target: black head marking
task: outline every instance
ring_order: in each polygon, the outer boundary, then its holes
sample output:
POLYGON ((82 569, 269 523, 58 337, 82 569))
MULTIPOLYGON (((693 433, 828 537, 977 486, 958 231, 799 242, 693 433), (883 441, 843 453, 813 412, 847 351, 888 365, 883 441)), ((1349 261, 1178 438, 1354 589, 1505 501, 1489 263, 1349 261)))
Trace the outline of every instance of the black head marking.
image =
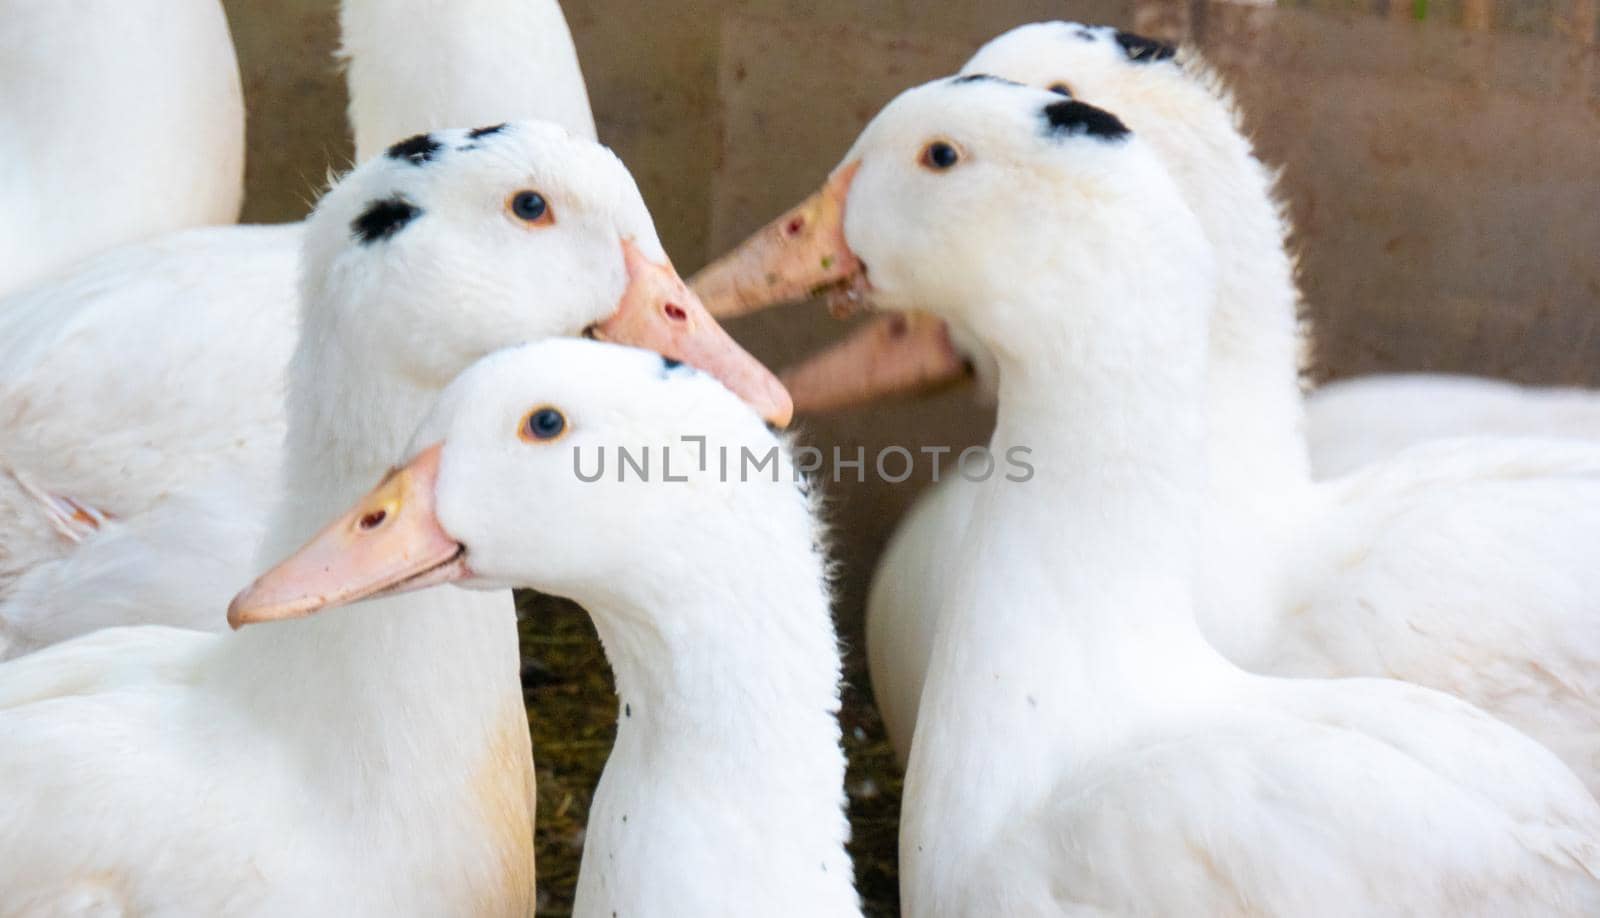
POLYGON ((682 366, 682 361, 670 357, 662 356, 662 361, 664 369, 669 371, 674 370, 682 366))
POLYGON ((1022 85, 1011 80, 987 73, 972 73, 954 77, 951 81, 952 85, 961 85, 982 82, 1013 86, 1022 85))
POLYGON ((431 161, 443 145, 429 134, 424 133, 416 135, 396 143, 387 149, 386 154, 391 159, 406 160, 415 165, 421 165, 431 161))
POLYGON ((507 127, 506 122, 477 128, 470 131, 467 135, 469 139, 477 139, 499 133, 507 127))
POLYGON ((1141 63, 1149 63, 1173 59, 1177 50, 1173 45, 1127 32, 1117 31, 1114 38, 1130 61, 1141 63))
POLYGON ((407 201, 403 196, 397 194, 388 198, 370 202, 366 208, 351 224, 352 235, 365 246, 392 237, 424 211, 407 201))
POLYGON ((1075 37, 1083 41, 1093 42, 1098 40, 1096 32, 1092 29, 1083 25, 1077 25, 1074 31, 1075 37))
POLYGON ((1042 111, 1046 124, 1046 133, 1053 138, 1087 135, 1110 141, 1122 140, 1132 133, 1115 115, 1077 100, 1063 99, 1046 105, 1042 111))

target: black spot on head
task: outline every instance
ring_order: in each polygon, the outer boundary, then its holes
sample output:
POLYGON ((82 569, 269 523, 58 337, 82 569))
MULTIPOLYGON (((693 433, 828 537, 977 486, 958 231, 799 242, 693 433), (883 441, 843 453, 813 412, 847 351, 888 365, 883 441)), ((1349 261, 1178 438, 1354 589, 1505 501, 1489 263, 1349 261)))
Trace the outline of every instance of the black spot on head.
POLYGON ((351 224, 352 234, 363 244, 370 244, 392 237, 424 211, 407 201, 403 196, 397 194, 388 198, 371 202, 367 207, 351 224))
POLYGON ((1117 31, 1114 38, 1129 60, 1140 63, 1147 63, 1168 60, 1176 56, 1176 48, 1170 44, 1127 32, 1117 31))
POLYGON ((413 136, 394 144, 387 149, 386 154, 391 159, 406 160, 415 165, 421 165, 430 162, 443 145, 429 134, 424 133, 413 136))
POLYGON ((469 139, 479 139, 483 137, 499 133, 507 127, 506 122, 477 128, 470 131, 467 135, 469 139))
POLYGON ((994 83, 1004 85, 1016 86, 1023 85, 1014 81, 994 75, 985 73, 972 73, 954 77, 951 81, 952 85, 961 85, 982 82, 994 83))
POLYGON ((673 370, 678 368, 682 365, 682 361, 668 357, 662 356, 663 367, 667 370, 673 370))
POLYGON ((1078 25, 1074 31, 1075 37, 1084 41, 1093 42, 1098 40, 1098 36, 1094 30, 1084 25, 1078 25))
POLYGON ((624 707, 625 717, 631 718, 631 704, 625 703, 624 707))
POLYGON ((1113 114, 1076 100, 1063 99, 1044 106, 1042 113, 1046 122, 1046 134, 1058 138, 1085 135, 1101 138, 1105 140, 1120 140, 1130 135, 1129 129, 1113 114))

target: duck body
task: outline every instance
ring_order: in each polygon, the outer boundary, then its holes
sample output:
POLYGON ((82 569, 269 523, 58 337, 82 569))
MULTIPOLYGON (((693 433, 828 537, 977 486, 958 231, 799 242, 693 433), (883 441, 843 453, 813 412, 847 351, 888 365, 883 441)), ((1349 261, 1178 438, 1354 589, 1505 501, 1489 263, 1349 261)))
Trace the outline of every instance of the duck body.
MULTIPOLYGON (((1224 92, 1196 61, 1127 58, 1117 33, 1052 22, 1000 36, 967 66, 1039 84, 1066 74, 1074 93, 1113 104, 1161 155, 1222 258, 1207 366, 1209 527, 1195 608, 1207 637, 1235 662, 1253 671, 1285 675, 1384 676, 1448 691, 1519 727, 1559 752, 1592 789, 1600 788, 1600 746, 1589 740, 1600 717, 1592 675, 1600 661, 1600 610, 1591 599, 1600 583, 1576 546, 1593 543, 1600 505, 1594 445, 1549 438, 1487 437, 1423 444, 1343 477, 1315 482, 1302 430, 1307 417, 1295 383, 1300 347, 1291 264, 1282 245, 1284 225, 1271 196, 1272 175, 1252 155, 1224 92), (1017 62, 1046 60, 1048 69, 1021 70, 1017 62)), ((867 612, 868 654, 877 699, 896 751, 905 759, 916 720, 922 679, 949 570, 966 563, 959 538, 978 487, 960 479, 940 484, 894 536, 874 581, 867 612)))
POLYGON ((1334 478, 1427 441, 1471 436, 1502 435, 1600 440, 1600 398, 1591 390, 1574 387, 1536 387, 1473 376, 1432 373, 1396 373, 1355 377, 1324 384, 1309 393, 1306 400, 1308 445, 1314 471, 1319 478, 1334 478))
POLYGON ((1254 686, 1231 697, 1167 699, 1183 717, 1131 723, 1121 740, 1075 758, 1071 775, 1011 813, 1012 827, 938 863, 962 880, 929 884, 939 892, 914 896, 910 914, 943 915, 1098 913, 1103 914, 1273 913, 1280 914, 1583 914, 1594 908, 1594 823, 1549 818, 1552 811, 1583 809, 1585 792, 1559 767, 1528 774, 1519 755, 1497 762, 1476 758, 1471 770, 1452 768, 1451 751, 1475 756, 1504 742, 1508 728, 1446 695, 1392 684, 1341 679, 1336 696, 1284 686, 1254 686), (1418 716, 1463 723, 1456 735, 1430 730, 1424 737, 1394 725, 1397 720, 1418 716), (1555 781, 1525 798, 1506 792, 1500 778, 1524 782, 1555 781), (1441 838, 1464 838, 1470 843, 1440 843, 1441 838))
POLYGON ((243 198, 244 110, 240 78, 224 12, 217 0, 94 0, 72 4, 7 0, 0 4, 0 172, 0 199, 8 203, 0 219, 0 298, 53 275, 85 257, 115 246, 190 227, 235 222, 243 198))
MULTIPOLYGON (((388 690, 361 700, 328 693, 330 679, 316 679, 293 720, 241 702, 240 670, 261 676, 251 655, 261 650, 233 637, 157 626, 106 629, 0 666, 0 721, 10 739, 0 757, 8 791, 0 796, 0 884, 9 914, 176 914, 255 915, 532 914, 531 770, 517 690, 514 628, 509 595, 444 597, 443 605, 498 650, 473 660, 482 680, 473 692, 424 679, 445 696, 388 690), (443 724, 478 693, 503 700, 506 719, 443 724), (375 731, 399 726, 384 711, 406 701, 427 703, 401 731, 382 738, 375 731), (371 728, 342 720, 357 713, 374 717, 371 728), (482 606, 497 598, 497 617, 482 606)), ((339 641, 327 664, 372 668, 352 642, 339 641)), ((414 655, 371 681, 420 679, 414 655)))
POLYGON ((298 330, 296 274, 302 231, 298 224, 273 227, 228 227, 191 230, 96 256, 71 274, 13 297, 0 320, 13 334, 0 334, 0 443, 0 513, 5 535, 0 547, 0 657, 13 656, 100 627, 150 620, 215 631, 225 624, 221 611, 236 584, 248 580, 277 490, 284 433, 283 372, 298 330), (95 524, 64 528, 39 495, 68 495, 109 515, 95 524))
MULTIPOLYGON (((226 599, 245 581, 283 484, 284 370, 297 334, 299 252, 305 241, 304 223, 273 227, 231 227, 173 234, 106 254, 44 285, 0 303, 0 645, 0 660, 108 624, 154 623, 221 630, 226 599)), ((402 137, 375 141, 399 124, 449 121, 453 112, 492 110, 498 122, 522 114, 572 118, 579 137, 593 137, 593 122, 559 6, 554 0, 515 5, 494 1, 412 5, 399 31, 382 4, 351 0, 343 6, 355 128, 361 142, 378 146, 367 159, 412 167, 395 175, 423 182, 430 158, 460 151, 387 149, 402 137), (510 93, 452 66, 422 66, 465 42, 492 41, 479 14, 499 15, 497 39, 479 48, 542 93, 510 93), (377 82, 384 65, 367 60, 369 51, 390 61, 400 46, 380 47, 382 37, 398 39, 406 37, 405 65, 434 79, 428 92, 409 96, 377 82)), ((347 224, 335 234, 359 243, 360 228, 347 224)))
MULTIPOLYGON (((1043 536, 1055 514, 1035 508, 1042 495, 1023 486, 997 497, 998 483, 981 492, 967 531, 965 565, 946 596, 945 627, 934 639, 908 773, 902 841, 902 897, 911 915, 1055 914, 1077 910, 1109 914, 1262 913, 1277 914, 1584 914, 1600 901, 1600 815, 1585 788, 1555 756, 1502 722, 1442 692, 1382 679, 1290 680, 1250 675, 1218 656, 1197 630, 1182 631, 1168 612, 1185 609, 1186 580, 1152 572, 1152 535, 1119 540, 1104 524, 1060 540, 1043 536), (1117 553, 1133 558, 1126 585, 1109 581, 1117 553), (1076 575, 1062 575, 1062 556, 1093 562, 1076 575)), ((1022 443, 1057 456, 1071 440, 1040 441, 1040 410, 997 429, 991 450, 1022 443)), ((1107 520, 1107 500, 1082 498, 1071 503, 1088 518, 1107 520)), ((1171 512, 1150 520, 1151 526, 1174 526, 1171 512)), ((1090 474, 1100 495, 1114 483, 1090 474)), ((1042 463, 1040 485, 1054 476, 1042 463)))

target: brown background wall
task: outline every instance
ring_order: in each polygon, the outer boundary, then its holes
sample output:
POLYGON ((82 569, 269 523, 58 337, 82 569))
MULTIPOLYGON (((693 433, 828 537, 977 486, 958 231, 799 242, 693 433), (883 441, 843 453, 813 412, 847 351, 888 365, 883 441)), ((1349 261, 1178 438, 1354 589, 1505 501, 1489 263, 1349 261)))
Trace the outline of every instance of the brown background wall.
MULTIPOLYGON (((1305 291, 1318 327, 1320 377, 1396 368, 1478 371, 1534 382, 1600 385, 1600 70, 1594 0, 1433 0, 1419 24, 1417 0, 1300 0, 1273 8, 1203 0, 944 0, 567 0, 565 6, 587 77, 601 136, 632 166, 677 265, 687 273, 814 187, 877 108, 904 87, 953 70, 985 39, 1018 23, 1056 17, 1098 22, 1196 42, 1233 81, 1264 158, 1285 168, 1285 188, 1299 231, 1305 291)), ((267 222, 301 217, 329 171, 348 164, 343 88, 330 55, 337 42, 334 0, 227 0, 250 108, 247 219, 267 222)), ((963 445, 981 439, 986 420, 960 392, 807 423, 808 438, 822 446, 963 445)), ((915 488, 908 486, 838 486, 835 519, 847 568, 843 609, 852 620, 876 551, 915 488)), ((746 319, 733 329, 760 356, 780 366, 840 332, 818 309, 799 309, 746 319)))

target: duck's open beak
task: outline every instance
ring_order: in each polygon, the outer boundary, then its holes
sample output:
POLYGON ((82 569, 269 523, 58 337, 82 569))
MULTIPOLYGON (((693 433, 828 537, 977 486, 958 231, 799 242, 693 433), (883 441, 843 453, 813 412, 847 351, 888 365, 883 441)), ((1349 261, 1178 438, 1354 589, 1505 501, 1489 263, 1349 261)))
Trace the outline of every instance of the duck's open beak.
MULTIPOLYGON (((847 295, 829 297, 836 313, 854 311, 850 298, 871 287, 864 282, 865 269, 845 239, 844 222, 850 188, 861 163, 858 159, 836 169, 821 190, 754 233, 751 237, 692 277, 690 283, 715 317, 738 316, 780 303, 796 301, 827 291, 847 295)), ((797 409, 805 413, 835 410, 893 395, 925 391, 965 378, 971 372, 967 362, 952 346, 944 322, 932 316, 914 312, 876 318, 848 338, 782 374, 797 409)))
POLYGON ((598 339, 650 349, 713 375, 772 424, 785 427, 792 418, 793 408, 790 396, 775 376, 728 335, 670 264, 657 264, 647 259, 630 238, 622 243, 629 282, 616 312, 590 331, 598 339))
POLYGON ((803 300, 829 286, 848 281, 860 273, 862 265, 849 248, 844 235, 844 216, 850 186, 861 163, 857 160, 837 168, 820 190, 756 232, 741 244, 697 273, 689 282, 715 317, 726 317, 747 314, 772 305, 803 300))
POLYGON ((841 341, 813 355, 780 375, 793 398, 796 410, 803 413, 836 411, 892 396, 923 393, 967 379, 971 374, 970 363, 953 347, 945 321, 926 313, 916 311, 875 316, 841 341))
POLYGON ((421 452, 409 465, 392 473, 345 515, 328 526, 303 547, 257 579, 230 603, 227 620, 234 630, 250 624, 309 616, 325 609, 383 595, 410 591, 469 577, 464 547, 444 532, 435 515, 435 489, 442 443, 421 452))

